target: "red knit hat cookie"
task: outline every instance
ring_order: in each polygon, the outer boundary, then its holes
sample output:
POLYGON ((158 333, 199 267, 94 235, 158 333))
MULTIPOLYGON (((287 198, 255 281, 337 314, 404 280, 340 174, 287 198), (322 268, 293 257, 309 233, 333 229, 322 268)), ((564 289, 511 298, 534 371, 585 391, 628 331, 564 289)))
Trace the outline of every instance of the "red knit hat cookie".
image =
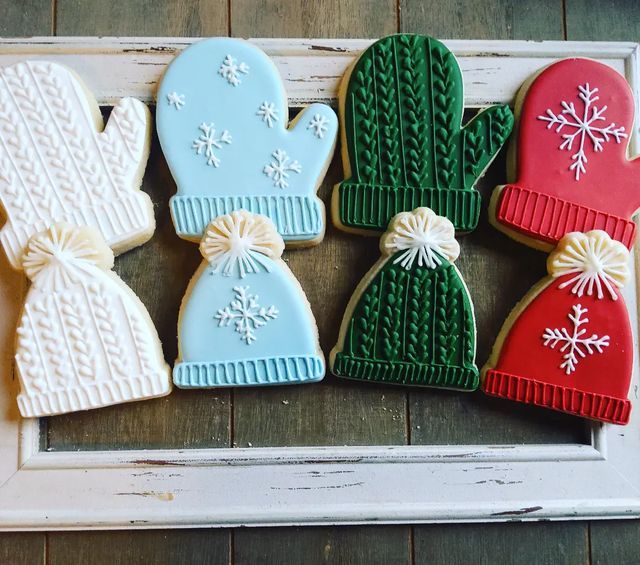
POLYGON ((542 280, 516 307, 503 326, 489 361, 483 369, 483 390, 488 394, 616 424, 628 424, 631 406, 627 396, 632 372, 633 356, 633 336, 625 303, 619 291, 629 277, 629 252, 621 243, 612 240, 604 231, 597 230, 586 233, 572 233, 565 236, 547 260, 548 277, 542 280))

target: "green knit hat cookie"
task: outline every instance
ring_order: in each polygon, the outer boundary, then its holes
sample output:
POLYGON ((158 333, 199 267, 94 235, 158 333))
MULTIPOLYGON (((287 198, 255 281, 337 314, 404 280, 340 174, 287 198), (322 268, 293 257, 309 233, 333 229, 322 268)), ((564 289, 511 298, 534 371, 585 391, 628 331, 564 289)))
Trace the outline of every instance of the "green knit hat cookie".
POLYGON ((358 286, 347 307, 340 331, 338 343, 331 353, 331 371, 337 376, 368 381, 427 386, 473 391, 479 385, 479 372, 474 363, 476 342, 473 306, 466 286, 453 261, 459 256, 459 246, 454 237, 454 227, 450 221, 425 207, 395 215, 380 242, 382 257, 358 286))
POLYGON ((350 231, 383 231, 394 214, 421 206, 426 206, 451 220, 458 231, 467 232, 476 229, 480 211, 480 194, 473 188, 510 134, 514 121, 512 113, 506 105, 493 106, 480 112, 462 129, 461 124, 464 100, 462 75, 454 55, 440 42, 426 35, 397 34, 378 40, 362 53, 343 80, 340 97, 343 155, 346 180, 335 186, 333 196, 333 220, 337 227, 350 231))

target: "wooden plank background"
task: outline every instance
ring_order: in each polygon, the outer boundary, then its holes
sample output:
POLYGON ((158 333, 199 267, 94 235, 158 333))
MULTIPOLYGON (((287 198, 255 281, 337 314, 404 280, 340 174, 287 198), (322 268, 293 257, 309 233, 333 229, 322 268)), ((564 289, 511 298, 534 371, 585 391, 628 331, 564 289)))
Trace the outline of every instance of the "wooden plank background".
MULTIPOLYGON (((330 376, 320 386, 219 392, 178 391, 168 398, 50 419, 46 424, 46 442, 49 449, 82 449, 349 444, 568 442, 585 441, 586 428, 577 420, 536 410, 523 410, 477 395, 395 389, 338 382, 330 376)), ((633 0, 312 0, 130 0, 123 2, 93 0, 0 0, 0 33, 4 36, 55 35, 299 37, 377 37, 398 31, 422 32, 443 38, 512 39, 640 40, 640 5, 633 0)), ((299 528, 66 533, 0 534, 0 564, 125 564, 134 563, 335 564, 546 563, 635 563, 640 555, 640 522, 515 523, 486 525, 327 527, 299 528)), ((144 184, 155 203, 159 229, 151 243, 118 259, 117 269, 147 305, 160 331, 168 360, 176 358, 175 325, 183 289, 199 261, 196 247, 175 238, 166 203, 175 186, 155 140, 144 184), (150 279, 143 272, 150 270, 161 274, 150 279)), ((480 336, 478 359, 482 363, 508 310, 544 272, 544 256, 511 242, 488 227, 484 216, 479 230, 462 241, 461 267, 475 300, 480 336)), ((323 349, 328 352, 334 343, 343 308, 356 283, 377 257, 376 240, 345 236, 330 228, 324 243, 315 249, 287 253, 285 257, 305 288, 318 319, 323 349), (341 268, 347 262, 353 266, 349 271, 341 268)), ((480 187, 485 197, 504 174, 504 155, 493 166, 480 187)), ((340 158, 335 159, 320 193, 326 200, 332 184, 341 178, 340 158)))

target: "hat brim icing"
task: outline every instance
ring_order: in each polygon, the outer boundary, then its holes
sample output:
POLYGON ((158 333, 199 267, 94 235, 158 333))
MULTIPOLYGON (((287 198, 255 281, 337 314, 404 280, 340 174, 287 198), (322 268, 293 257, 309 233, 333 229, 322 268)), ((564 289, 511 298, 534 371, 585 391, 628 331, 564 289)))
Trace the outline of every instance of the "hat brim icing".
POLYGON ((483 381, 482 389, 486 394, 528 404, 539 406, 591 419, 622 425, 628 424, 632 405, 629 400, 581 390, 521 377, 495 369, 489 369, 483 381))
POLYGON ((340 211, 339 221, 342 227, 358 230, 384 231, 392 217, 401 212, 413 210, 419 207, 428 207, 438 215, 448 218, 458 232, 469 232, 475 230, 479 220, 481 205, 481 197, 479 191, 466 189, 442 189, 426 187, 415 187, 374 185, 344 181, 338 185, 338 189, 334 193, 338 200, 334 209, 340 211))
POLYGON ((373 361, 349 356, 338 352, 335 356, 332 367, 332 372, 337 376, 353 379, 384 383, 433 387, 469 391, 475 391, 479 385, 479 372, 476 366, 468 367, 418 364, 406 362, 373 361))
POLYGON ((173 376, 174 384, 181 388, 205 388, 239 386, 254 386, 316 382, 323 379, 325 372, 325 363, 323 357, 316 355, 303 355, 299 356, 286 356, 216 362, 178 362, 173 369, 173 376))

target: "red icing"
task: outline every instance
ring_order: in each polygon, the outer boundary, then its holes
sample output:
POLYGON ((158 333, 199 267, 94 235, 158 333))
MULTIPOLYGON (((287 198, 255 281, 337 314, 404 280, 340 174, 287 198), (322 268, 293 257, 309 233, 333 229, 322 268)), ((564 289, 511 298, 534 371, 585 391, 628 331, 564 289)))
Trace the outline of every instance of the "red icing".
POLYGON ((634 103, 631 90, 624 77, 606 65, 587 59, 574 58, 560 61, 546 68, 533 82, 527 92, 520 115, 517 151, 517 182, 505 187, 496 210, 496 219, 502 224, 535 239, 553 243, 570 231, 587 231, 591 229, 603 229, 630 248, 635 236, 635 227, 629 220, 640 205, 640 181, 636 171, 640 170, 640 161, 627 161, 626 154, 634 117, 634 103), (569 168, 575 161, 571 159, 579 147, 580 135, 575 138, 572 149, 560 149, 564 135, 577 130, 567 124, 557 133, 557 123, 548 128, 549 122, 541 120, 538 116, 548 116, 547 109, 572 121, 568 114, 562 114, 562 101, 573 103, 578 116, 583 117, 584 103, 579 97, 578 87, 587 84, 592 88, 598 88, 598 100, 592 103, 591 108, 605 109, 602 113, 603 120, 592 122, 598 127, 624 127, 627 138, 620 138, 620 144, 610 134, 610 141, 603 141, 601 151, 595 153, 592 142, 586 137, 585 152, 588 160, 585 164, 586 171, 576 180, 574 171, 569 168))
POLYGON ((633 352, 632 332, 625 303, 621 295, 614 301, 607 295, 601 299, 591 296, 577 297, 570 292, 570 288, 559 289, 560 285, 574 275, 566 275, 555 280, 534 298, 514 322, 504 340, 495 369, 488 372, 482 388, 488 393, 601 420, 623 423, 628 421, 630 406, 627 396, 632 372, 633 352), (603 348, 603 352, 579 356, 573 372, 569 375, 560 367, 564 353, 560 351, 561 343, 552 348, 544 345, 543 335, 546 329, 565 328, 572 334, 572 324, 568 316, 577 303, 588 310, 582 317, 587 319, 585 336, 609 336, 609 345, 603 348))

